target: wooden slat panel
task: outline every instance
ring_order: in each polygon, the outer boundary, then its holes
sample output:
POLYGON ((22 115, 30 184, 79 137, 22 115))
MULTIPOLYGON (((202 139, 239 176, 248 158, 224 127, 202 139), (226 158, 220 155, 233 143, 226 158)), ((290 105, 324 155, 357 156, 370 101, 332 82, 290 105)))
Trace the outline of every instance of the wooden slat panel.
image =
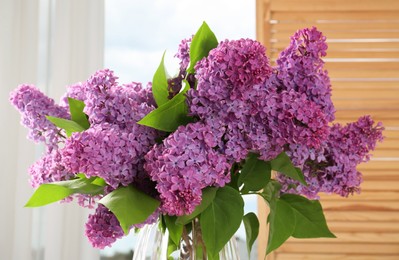
MULTIPOLYGON (((389 201, 381 201, 377 202, 371 201, 372 202, 365 201, 359 202, 361 201, 352 201, 349 199, 345 200, 344 199, 337 201, 322 201, 323 209, 326 211, 399 211, 399 203, 393 203, 389 201)), ((399 233, 399 223, 396 223, 396 227, 399 233)), ((366 229, 369 230, 374 228, 371 226, 366 229)), ((362 230, 365 231, 365 229, 362 230)), ((388 228, 388 223, 387 226, 388 228)))
MULTIPOLYGON (((303 22, 297 21, 294 23, 276 22, 278 23, 271 24, 271 29, 272 33, 284 31, 284 32, 288 32, 291 34, 299 29, 304 28, 310 28, 314 26, 318 28, 324 35, 328 35, 330 31, 331 32, 344 31, 367 32, 371 33, 377 31, 397 31, 399 27, 399 18, 397 21, 377 22, 359 22, 359 20, 347 21, 344 23, 337 20, 331 20, 327 22, 319 22, 316 20, 307 22, 303 22)), ((321 17, 325 19, 325 17, 319 16, 321 17)))
POLYGON ((395 97, 399 97, 399 88, 397 89, 390 90, 382 89, 372 89, 365 91, 359 91, 359 89, 341 89, 333 88, 333 90, 332 95, 333 99, 344 99, 350 97, 355 97, 361 99, 370 99, 374 98, 381 99, 387 99, 395 97))
POLYGON ((332 244, 343 243, 359 242, 370 243, 399 243, 399 233, 384 233, 362 232, 335 232, 336 239, 325 238, 309 239, 301 239, 291 238, 287 241, 290 243, 318 243, 323 242, 332 244))
POLYGON ((398 12, 393 10, 381 11, 376 10, 360 11, 348 11, 338 12, 328 9, 327 9, 322 12, 306 11, 295 11, 285 10, 278 12, 272 12, 270 19, 265 19, 264 22, 269 23, 274 20, 288 22, 296 23, 308 21, 309 22, 315 22, 319 21, 328 22, 332 21, 336 23, 339 22, 343 23, 354 22, 366 22, 370 23, 387 22, 399 22, 398 12))
MULTIPOLYGON (((332 201, 345 202, 348 200, 352 202, 357 202, 365 200, 370 201, 390 201, 395 203, 399 203, 399 191, 392 191, 388 189, 380 191, 378 191, 362 190, 361 194, 356 194, 345 199, 338 195, 336 195, 320 194, 321 201, 332 201)), ((397 214, 398 216, 398 220, 399 218, 399 214, 397 214)))
POLYGON ((270 16, 262 21, 263 25, 267 24, 271 37, 262 39, 270 46, 272 63, 289 44, 291 35, 298 29, 315 26, 327 37, 328 48, 325 67, 329 72, 332 85, 332 98, 336 108, 336 122, 345 123, 356 121, 359 117, 368 114, 376 121, 382 121, 386 129, 384 133, 385 139, 383 144, 379 143, 370 162, 359 165, 357 169, 365 175, 361 193, 346 199, 335 196, 322 195, 322 202, 329 225, 340 238, 335 240, 323 239, 288 241, 269 259, 399 259, 399 0, 351 0, 264 0, 270 3, 270 16))
MULTIPOLYGON (((388 180, 384 180, 380 181, 375 180, 373 181, 364 181, 361 186, 363 191, 386 191, 386 190, 399 192, 399 181, 388 180)), ((399 168, 399 161, 397 162, 398 166, 398 170, 399 168)))
MULTIPOLYGON (((398 90, 399 88, 399 81, 346 81, 334 81, 333 84, 333 92, 336 88, 337 90, 344 89, 348 89, 367 90, 377 89, 388 90, 398 90)), ((344 67, 346 65, 342 63, 341 63, 344 67)), ((333 63, 338 65, 340 63, 333 63)))
POLYGON ((386 162, 384 161, 369 161, 369 162, 361 164, 357 167, 360 172, 361 172, 366 169, 369 170, 379 170, 382 172, 386 170, 392 171, 393 170, 398 170, 399 168, 399 162, 397 161, 386 162))
POLYGON ((331 70, 329 71, 329 75, 332 80, 334 80, 334 78, 360 78, 364 79, 371 78, 394 78, 398 80, 399 82, 399 71, 397 70, 389 69, 391 70, 381 70, 383 71, 375 70, 363 70, 355 69, 347 70, 349 69, 345 70, 331 70))
POLYGON ((399 105, 399 99, 391 99, 371 100, 353 99, 347 100, 339 99, 333 101, 335 106, 337 110, 340 109, 348 110, 355 109, 374 109, 389 110, 393 110, 398 111, 399 105))
POLYGON ((333 247, 327 243, 315 243, 311 244, 305 243, 288 243, 280 246, 279 252, 292 252, 305 253, 309 252, 318 253, 334 253, 338 252, 343 253, 368 254, 376 254, 377 251, 380 256, 382 260, 385 255, 399 254, 399 244, 395 243, 378 244, 372 243, 342 243, 333 247))
MULTIPOLYGON (((326 61, 325 65, 324 63, 324 68, 329 71, 329 70, 344 69, 356 69, 354 68, 361 70, 379 70, 392 69, 390 70, 397 69, 398 72, 399 70, 399 61, 397 62, 349 62, 351 61, 343 62, 338 62, 326 61)), ((387 85, 392 85, 398 89, 399 89, 399 81, 395 83, 389 82, 382 82, 384 83, 378 85, 379 88, 386 87, 387 83, 391 83, 387 85)), ((360 54, 359 55, 362 53, 366 53, 371 51, 372 50, 367 50, 367 52, 356 52, 360 54)), ((335 82, 334 87, 335 88, 340 82, 335 82)), ((346 51, 349 53, 353 53, 353 51, 346 51)), ((369 82, 368 84, 372 84, 377 85, 374 83, 369 82)), ((330 52, 329 51, 327 55, 328 57, 330 52)), ((355 83, 359 83, 357 82, 352 82, 355 83)))
POLYGON ((366 254, 354 254, 350 252, 346 254, 334 252, 335 253, 321 254, 315 254, 310 252, 308 253, 299 254, 297 253, 277 253, 274 259, 277 260, 305 260, 303 259, 310 260, 365 260, 397 260, 399 256, 395 255, 390 255, 384 254, 383 257, 378 253, 372 254, 374 253, 366 254))
MULTIPOLYGON (((364 175, 367 175, 369 179, 370 178, 379 179, 383 179, 387 178, 387 179, 395 177, 397 178, 399 175, 399 169, 393 170, 384 170, 384 171, 377 169, 379 170, 374 170, 364 169, 360 172, 364 175)), ((388 198, 387 198, 388 200, 390 199, 388 198)))
POLYGON ((334 11, 340 11, 344 12, 355 11, 370 11, 368 10, 376 11, 387 10, 385 11, 399 10, 399 1, 383 0, 376 1, 374 0, 353 0, 349 1, 343 0, 305 0, 307 1, 299 0, 272 0, 270 7, 272 11, 327 11, 325 10, 334 11))
MULTIPOLYGON (((372 115, 374 121, 378 122, 379 121, 383 121, 385 126, 385 124, 386 120, 392 120, 397 121, 397 125, 399 126, 399 113, 394 109, 389 110, 385 109, 373 109, 355 110, 351 110, 339 109, 339 107, 335 114, 336 118, 340 119, 340 121, 355 121, 360 117, 364 116, 365 115, 372 115)), ((386 131, 388 130, 384 131, 384 136, 388 136, 394 138, 399 138, 397 131, 386 131)))
MULTIPOLYGON (((327 211, 324 213, 327 220, 327 224, 330 221, 350 221, 355 222, 353 221, 359 222, 363 221, 364 222, 377 222, 375 221, 399 222, 399 214, 396 213, 398 212, 386 211, 379 211, 377 215, 375 211, 327 211)), ((372 225, 372 223, 369 224, 372 225)))

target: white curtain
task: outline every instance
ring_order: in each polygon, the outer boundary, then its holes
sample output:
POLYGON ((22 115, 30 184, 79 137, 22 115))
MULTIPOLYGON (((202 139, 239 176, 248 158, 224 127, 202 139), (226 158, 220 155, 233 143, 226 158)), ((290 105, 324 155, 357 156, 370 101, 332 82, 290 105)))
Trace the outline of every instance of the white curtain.
POLYGON ((41 259, 47 260, 98 259, 98 251, 91 248, 83 233, 87 212, 76 205, 56 204, 40 209, 22 208, 34 190, 28 185, 27 169, 40 155, 40 150, 31 142, 25 139, 27 131, 20 126, 18 114, 8 101, 10 91, 22 83, 36 84, 45 92, 58 101, 65 89, 66 85, 85 80, 96 70, 101 68, 103 63, 104 21, 104 0, 0 0, 0 136, 1 140, 0 155, 0 205, 1 209, 0 220, 0 259, 26 260, 41 259))

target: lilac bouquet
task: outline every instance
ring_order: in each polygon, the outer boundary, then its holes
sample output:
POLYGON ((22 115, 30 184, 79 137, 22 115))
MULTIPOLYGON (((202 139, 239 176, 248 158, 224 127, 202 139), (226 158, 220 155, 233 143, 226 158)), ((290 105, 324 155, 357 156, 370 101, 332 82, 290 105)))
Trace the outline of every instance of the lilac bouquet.
POLYGON ((120 85, 112 71, 107 69, 98 71, 85 82, 69 86, 61 102, 57 104, 32 85, 20 85, 11 95, 11 103, 21 112, 23 125, 29 128, 29 138, 46 146, 44 156, 29 168, 31 185, 37 189, 25 206, 36 207, 58 201, 69 202, 74 199, 83 207, 95 208, 95 212, 88 219, 85 233, 94 247, 103 248, 110 245, 133 229, 158 221, 163 230, 168 229, 172 248, 178 248, 182 235, 186 233, 187 225, 195 219, 200 225, 205 253, 209 259, 216 259, 219 252, 243 222, 246 229, 248 250, 250 250, 259 232, 259 220, 253 212, 244 215, 242 195, 257 194, 271 206, 268 220, 270 228, 267 253, 276 249, 291 236, 298 238, 335 237, 328 228, 318 198, 318 193, 335 193, 345 197, 359 192, 363 176, 355 169, 359 163, 367 161, 378 140, 382 141, 382 125, 365 116, 345 126, 334 122, 334 107, 331 101, 331 85, 322 59, 327 49, 326 38, 315 28, 299 30, 291 38, 290 44, 279 56, 273 68, 265 52, 265 47, 255 40, 247 39, 218 41, 205 22, 194 36, 181 42, 176 56, 180 61, 180 71, 173 77, 168 76, 162 59, 151 83, 146 86, 136 83, 120 85))

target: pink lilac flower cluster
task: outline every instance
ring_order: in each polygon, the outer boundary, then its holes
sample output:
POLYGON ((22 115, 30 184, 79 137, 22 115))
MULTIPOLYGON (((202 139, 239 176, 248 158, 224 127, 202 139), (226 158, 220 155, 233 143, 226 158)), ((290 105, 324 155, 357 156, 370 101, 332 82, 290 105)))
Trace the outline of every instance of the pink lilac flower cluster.
MULTIPOLYGON (((225 140, 224 144, 221 148, 229 157, 230 161, 238 162, 246 158, 249 151, 258 152, 263 160, 268 160, 272 159, 282 152, 285 146, 291 144, 301 144, 316 147, 328 136, 328 116, 322 107, 308 97, 307 93, 297 88, 282 88, 276 77, 281 73, 279 66, 272 68, 266 55, 264 47, 258 42, 247 39, 242 39, 237 41, 229 41, 221 42, 218 47, 210 51, 209 55, 198 63, 195 68, 198 82, 197 89, 191 89, 188 94, 189 109, 192 115, 198 117, 205 122, 225 140)), ((307 56, 302 60, 306 61, 308 71, 315 69, 312 73, 317 74, 320 68, 312 63, 320 64, 319 57, 307 56)), ((323 96, 325 102, 332 104, 329 96, 323 96)), ((319 86, 312 85, 316 94, 319 86)), ((298 84, 310 84, 307 82, 298 82, 298 84)), ((329 89, 329 83, 322 86, 329 89)))
POLYGON ((85 233, 88 238, 94 247, 102 249, 105 247, 110 245, 120 238, 124 235, 124 233, 117 219, 113 213, 108 210, 105 206, 99 204, 94 214, 89 215, 88 220, 86 224, 86 229, 85 233))
POLYGON ((48 116, 58 117, 67 119, 70 117, 67 109, 56 104, 55 104, 54 100, 48 97, 33 85, 25 85, 21 85, 10 94, 10 100, 12 104, 21 114, 21 124, 29 129, 28 138, 36 142, 41 142, 45 144, 48 152, 50 153, 58 148, 59 143, 62 142, 62 138, 65 133, 61 133, 59 129, 46 118, 48 116))
POLYGON ((383 138, 382 133, 383 128, 380 122, 376 124, 369 116, 360 117, 356 122, 350 123, 345 126, 338 124, 332 124, 329 136, 319 149, 310 151, 305 147, 293 147, 288 153, 294 162, 302 168, 308 186, 303 185, 280 174, 278 178, 283 187, 282 192, 303 194, 312 199, 318 198, 318 193, 323 192, 331 194, 334 193, 344 197, 360 191, 360 185, 362 181, 362 174, 355 168, 359 163, 368 161, 370 157, 369 152, 375 149, 377 141, 382 141, 383 138))
MULTIPOLYGON (((106 181, 105 194, 121 185, 126 186, 132 184, 155 197, 154 185, 143 168, 144 156, 154 144, 156 138, 160 137, 160 131, 136 123, 155 108, 155 103, 149 86, 144 87, 139 83, 132 83, 124 85, 118 85, 117 80, 112 71, 107 69, 98 71, 85 82, 69 86, 66 94, 58 105, 34 86, 22 85, 12 93, 10 98, 11 102, 22 114, 22 123, 30 129, 29 137, 37 141, 44 142, 47 146, 46 154, 29 168, 32 186, 37 187, 42 184, 75 178, 77 173, 83 173, 88 177, 101 177, 106 181), (85 131, 73 133, 71 137, 67 138, 64 132, 46 119, 47 115, 68 119, 70 118, 69 112, 68 97, 80 100, 85 103, 84 111, 88 117, 91 127, 85 131)), ((101 248, 112 243, 124 233, 115 232, 121 228, 114 215, 101 206, 89 219, 86 232, 93 246, 101 248), (103 227, 108 224, 109 231, 100 232, 103 227)), ((63 200, 63 202, 70 202, 74 196, 81 206, 92 208, 97 204, 96 200, 102 197, 83 194, 76 194, 63 200)), ((154 222, 159 214, 159 209, 142 224, 154 222)))
POLYGON ((62 158, 62 164, 71 172, 82 172, 88 177, 100 177, 104 179, 106 183, 115 189, 120 185, 127 186, 132 183, 140 170, 140 166, 143 162, 142 157, 147 151, 152 143, 148 138, 148 134, 142 131, 143 127, 135 125, 127 129, 122 129, 117 125, 105 123, 91 126, 87 131, 74 133, 65 142, 65 147, 61 150, 62 158))
POLYGON ((327 71, 324 68, 324 62, 321 57, 326 56, 327 45, 325 36, 314 27, 309 29, 298 30, 291 38, 290 45, 284 50, 280 54, 276 62, 276 69, 277 73, 273 75, 272 79, 273 83, 279 89, 288 91, 293 90, 297 92, 305 94, 309 100, 314 102, 320 107, 330 122, 334 120, 334 114, 335 110, 331 98, 331 86, 327 71))
POLYGON ((219 141, 207 126, 200 122, 189 124, 185 126, 181 126, 164 140, 162 144, 156 146, 145 156, 146 160, 145 169, 156 183, 156 188, 160 194, 160 198, 162 203, 161 208, 164 213, 178 216, 191 214, 195 208, 200 204, 202 197, 202 189, 211 186, 221 187, 230 181, 229 171, 230 167, 224 155, 219 153, 214 149, 217 145, 219 141))
POLYGON ((189 55, 190 48, 190 44, 192 40, 192 37, 190 37, 190 38, 182 40, 180 44, 179 45, 177 53, 174 56, 180 60, 180 69, 185 71, 187 69, 190 62, 190 53, 189 55))
POLYGON ((230 182, 230 170, 243 162, 250 153, 258 153, 261 160, 272 160, 282 152, 286 152, 296 166, 303 170, 308 187, 283 175, 276 177, 282 183, 282 192, 302 194, 315 199, 319 192, 335 193, 345 196, 358 191, 362 178, 356 167, 358 163, 369 160, 369 151, 374 149, 377 141, 382 141, 382 126, 365 117, 345 126, 330 123, 334 120, 334 107, 332 103, 330 81, 322 59, 326 54, 327 45, 324 36, 315 28, 298 30, 291 38, 290 44, 278 57, 275 68, 271 66, 264 47, 257 41, 246 39, 222 41, 204 58, 195 65, 195 74, 187 74, 190 58, 190 46, 192 38, 183 40, 176 55, 180 60, 180 70, 178 76, 168 80, 169 100, 178 94, 185 78, 192 88, 186 93, 189 115, 193 117, 193 122, 179 127, 169 135, 136 123, 156 108, 150 85, 145 87, 138 83, 119 85, 113 71, 106 69, 98 71, 85 82, 69 86, 59 106, 33 86, 23 85, 11 94, 11 101, 22 114, 22 123, 30 129, 29 137, 36 141, 44 142, 47 146, 46 155, 29 168, 32 186, 75 178, 77 173, 83 173, 87 178, 100 177, 107 183, 103 195, 95 196, 80 194, 76 197, 80 205, 90 207, 97 205, 96 212, 90 216, 86 226, 86 234, 94 247, 103 248, 123 236, 123 232, 114 214, 94 200, 119 187, 132 185, 160 201, 160 207, 143 222, 132 226, 139 227, 156 221, 160 214, 179 216, 190 214, 201 203, 203 190, 209 186, 222 187, 230 182), (73 133, 69 138, 46 119, 46 115, 69 119, 68 97, 83 101, 90 126, 86 131, 73 133), (155 140, 164 138, 158 145, 155 140))
POLYGON ((71 172, 67 170, 61 162, 62 158, 58 150, 54 150, 51 152, 46 154, 32 165, 30 167, 28 171, 31 177, 30 183, 32 187, 36 188, 42 184, 54 182, 59 181, 68 180, 75 176, 71 172))

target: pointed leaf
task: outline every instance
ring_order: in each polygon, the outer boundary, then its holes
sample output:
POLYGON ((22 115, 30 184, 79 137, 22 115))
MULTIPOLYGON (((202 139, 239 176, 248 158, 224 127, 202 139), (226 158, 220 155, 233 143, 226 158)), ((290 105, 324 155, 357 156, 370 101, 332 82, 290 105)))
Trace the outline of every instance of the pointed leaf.
POLYGON ((170 255, 177 250, 178 250, 178 245, 175 244, 173 240, 172 240, 170 236, 168 240, 167 253, 167 259, 170 260, 174 260, 174 257, 170 255))
POLYGON ((191 43, 190 50, 190 64, 188 69, 187 70, 188 73, 194 73, 194 67, 198 61, 207 56, 210 50, 218 46, 218 42, 216 37, 209 27, 204 21, 202 25, 199 29, 194 36, 191 43))
POLYGON ((38 187, 38 188, 34 193, 29 200, 25 205, 25 207, 38 207, 53 203, 63 199, 71 195, 72 195, 72 191, 68 188, 61 186, 53 184, 43 184, 38 187))
POLYGON ((280 189, 281 189, 281 185, 278 181, 272 180, 269 182, 268 182, 266 186, 265 186, 260 194, 266 201, 270 204, 279 197, 280 189))
POLYGON ((254 243, 258 236, 259 230, 259 222, 257 216, 253 213, 251 212, 245 215, 244 214, 243 220, 246 233, 246 240, 248 255, 248 260, 250 257, 250 255, 252 247, 254 243))
POLYGON ((295 229, 295 216, 289 204, 283 200, 277 199, 270 206, 270 213, 268 217, 270 225, 269 228, 269 235, 267 249, 267 254, 278 248, 280 246, 292 235, 295 229))
POLYGON ((111 192, 101 199, 99 202, 108 208, 117 218, 125 234, 128 234, 130 228, 133 224, 137 224, 143 222, 157 209, 160 204, 160 202, 148 195, 132 186, 126 187, 121 187, 111 192))
POLYGON ((78 178, 78 179, 56 182, 45 184, 39 186, 24 207, 37 207, 46 205, 63 199, 71 195, 76 193, 96 195, 103 192, 103 186, 98 185, 92 183, 97 181, 96 178, 89 178, 91 179, 83 178, 78 178))
POLYGON ((46 116, 46 118, 56 126, 66 131, 68 137, 74 132, 81 132, 85 130, 86 129, 77 123, 71 120, 49 116, 46 116))
POLYGON ((284 153, 286 152, 281 152, 276 158, 271 161, 271 167, 272 169, 290 177, 293 179, 300 181, 302 184, 307 185, 305 181, 304 176, 300 169, 294 166, 291 161, 289 157, 284 153))
POLYGON ((329 229, 326 222, 320 202, 316 200, 309 200, 306 198, 298 195, 290 194, 285 194, 280 197, 280 199, 288 203, 292 209, 295 215, 295 222, 296 220, 295 230, 292 236, 298 238, 313 238, 324 237, 335 238, 335 236, 329 229))
POLYGON ((201 202, 190 215, 185 215, 177 217, 176 223, 181 225, 185 225, 192 221, 193 219, 201 213, 211 204, 215 197, 218 188, 214 187, 206 187, 202 192, 202 200, 201 202))
POLYGON ((249 191, 257 191, 262 189, 269 181, 271 177, 271 167, 270 162, 268 162, 258 159, 258 155, 254 154, 255 153, 250 153, 243 167, 239 176, 238 182, 238 186, 244 185, 241 192, 246 193, 249 191))
POLYGON ((68 97, 69 108, 71 116, 72 121, 76 122, 77 123, 85 129, 88 129, 90 126, 87 115, 83 112, 85 105, 83 101, 71 98, 68 97))
POLYGON ((183 225, 175 224, 177 216, 172 216, 164 215, 163 217, 165 221, 166 226, 169 232, 169 236, 176 245, 179 245, 183 231, 183 225))
POLYGON ((187 116, 188 110, 185 93, 189 90, 190 86, 187 82, 184 90, 178 94, 172 99, 157 108, 148 114, 137 123, 139 124, 147 126, 163 131, 168 132, 172 132, 176 130, 180 125, 184 125, 190 122, 192 122, 192 118, 187 116))
POLYGON ((152 92, 155 100, 158 107, 168 102, 169 101, 168 96, 169 95, 168 90, 168 79, 166 69, 164 65, 164 62, 165 52, 164 52, 160 63, 153 77, 152 86, 152 92))
POLYGON ((239 227, 242 220, 244 211, 243 209, 244 203, 242 198, 238 191, 228 186, 223 187, 218 189, 215 197, 211 204, 200 214, 200 224, 205 245, 207 250, 208 258, 213 259, 217 256, 219 252, 235 233, 239 227))

